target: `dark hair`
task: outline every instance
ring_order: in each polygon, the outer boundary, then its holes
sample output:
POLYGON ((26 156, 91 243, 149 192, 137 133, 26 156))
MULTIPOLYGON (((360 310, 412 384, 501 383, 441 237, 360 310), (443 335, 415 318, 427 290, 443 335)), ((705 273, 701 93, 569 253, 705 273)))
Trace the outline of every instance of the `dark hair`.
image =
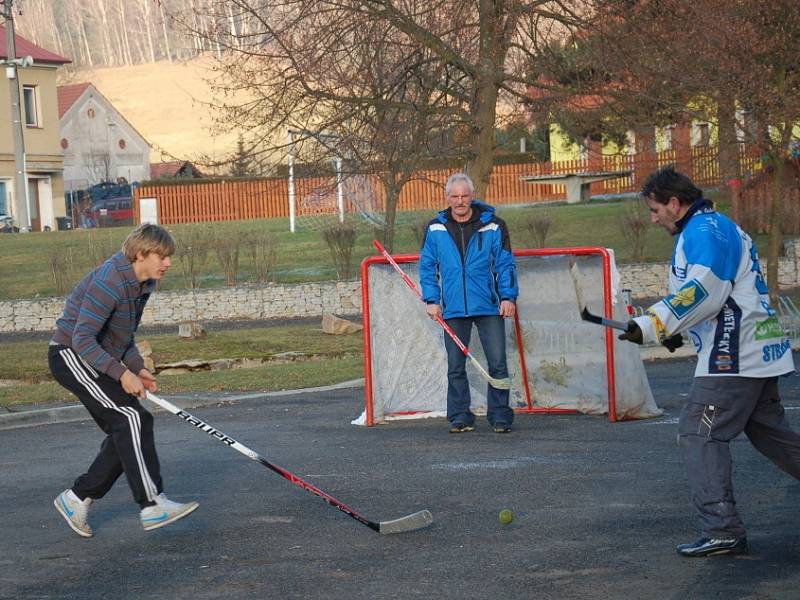
POLYGON ((687 175, 677 172, 671 164, 651 174, 644 183, 641 194, 646 199, 650 198, 662 204, 666 204, 671 197, 675 197, 683 204, 691 205, 695 201, 703 197, 703 193, 692 181, 687 175))

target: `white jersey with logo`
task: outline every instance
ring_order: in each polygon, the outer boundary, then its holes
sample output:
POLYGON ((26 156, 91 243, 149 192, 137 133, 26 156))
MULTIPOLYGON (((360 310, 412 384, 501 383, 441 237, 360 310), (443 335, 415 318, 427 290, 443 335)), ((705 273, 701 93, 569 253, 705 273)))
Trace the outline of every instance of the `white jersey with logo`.
POLYGON ((642 331, 644 342, 657 342, 677 333, 688 332, 696 347, 698 358, 695 376, 719 376, 770 377, 786 374, 794 370, 790 342, 779 322, 775 311, 770 304, 767 287, 761 271, 756 248, 751 238, 735 223, 706 204, 690 216, 677 240, 673 253, 669 283, 670 295, 649 308, 646 315, 635 319, 642 331))

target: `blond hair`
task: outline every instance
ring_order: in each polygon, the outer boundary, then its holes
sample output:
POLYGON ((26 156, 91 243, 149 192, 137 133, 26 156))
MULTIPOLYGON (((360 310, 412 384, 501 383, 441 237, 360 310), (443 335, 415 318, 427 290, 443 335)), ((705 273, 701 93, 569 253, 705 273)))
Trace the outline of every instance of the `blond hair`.
POLYGON ((139 252, 146 256, 153 252, 157 253, 160 257, 172 256, 175 252, 175 242, 169 231, 162 227, 148 223, 144 223, 135 228, 127 237, 122 246, 122 251, 130 262, 134 262, 139 252))

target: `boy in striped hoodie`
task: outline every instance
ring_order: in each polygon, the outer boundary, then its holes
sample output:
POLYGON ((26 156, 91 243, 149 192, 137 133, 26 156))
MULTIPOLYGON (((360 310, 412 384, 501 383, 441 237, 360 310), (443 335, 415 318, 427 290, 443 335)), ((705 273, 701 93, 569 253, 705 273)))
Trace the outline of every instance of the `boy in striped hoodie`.
POLYGON ((83 278, 67 297, 63 316, 56 321, 56 330, 49 345, 49 367, 55 379, 64 387, 76 395, 106 435, 97 456, 87 472, 77 478, 72 487, 61 493, 54 501, 55 507, 74 531, 83 538, 94 535, 87 521, 88 510, 93 500, 102 498, 124 471, 134 498, 141 508, 140 518, 145 531, 158 528, 184 517, 199 507, 196 502, 182 503, 173 502, 164 496, 153 432, 153 417, 140 403, 147 391, 157 392, 156 378, 145 367, 134 341, 134 335, 150 294, 171 265, 171 256, 175 250, 175 242, 167 230, 156 225, 142 224, 126 238, 121 250, 83 278))

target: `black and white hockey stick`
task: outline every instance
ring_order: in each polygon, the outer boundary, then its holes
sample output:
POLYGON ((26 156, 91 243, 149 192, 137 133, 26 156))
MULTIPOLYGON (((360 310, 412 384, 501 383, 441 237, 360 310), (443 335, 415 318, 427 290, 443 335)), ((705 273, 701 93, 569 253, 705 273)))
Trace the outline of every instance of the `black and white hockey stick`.
POLYGON ((581 276, 576 262, 571 259, 569 270, 577 300, 581 318, 586 321, 612 328, 627 331, 628 327, 627 323, 622 322, 592 314, 588 309, 587 303, 583 291, 581 280, 581 276))
POLYGON ((371 521, 354 510, 311 484, 306 482, 290 472, 268 461, 252 450, 215 428, 180 408, 148 391, 146 396, 150 401, 181 418, 190 424, 214 437, 226 445, 275 472, 294 484, 320 497, 327 503, 343 512, 360 523, 381 534, 390 534, 408 532, 429 526, 433 521, 433 517, 430 511, 424 510, 393 520, 378 522, 371 521))
POLYGON ((624 331, 628 331, 628 324, 622 322, 592 314, 585 305, 581 312, 582 319, 587 321, 607 327, 617 329, 624 331))
MULTIPOLYGON (((490 375, 474 356, 466 345, 464 344, 453 330, 441 316, 433 318, 445 331, 465 356, 469 359, 479 372, 489 384, 496 389, 506 390, 510 388, 510 382, 509 378, 495 378, 490 375)), ((408 287, 422 300, 422 295, 417 285, 413 282, 379 241, 373 239, 373 244, 401 277, 408 287)))

